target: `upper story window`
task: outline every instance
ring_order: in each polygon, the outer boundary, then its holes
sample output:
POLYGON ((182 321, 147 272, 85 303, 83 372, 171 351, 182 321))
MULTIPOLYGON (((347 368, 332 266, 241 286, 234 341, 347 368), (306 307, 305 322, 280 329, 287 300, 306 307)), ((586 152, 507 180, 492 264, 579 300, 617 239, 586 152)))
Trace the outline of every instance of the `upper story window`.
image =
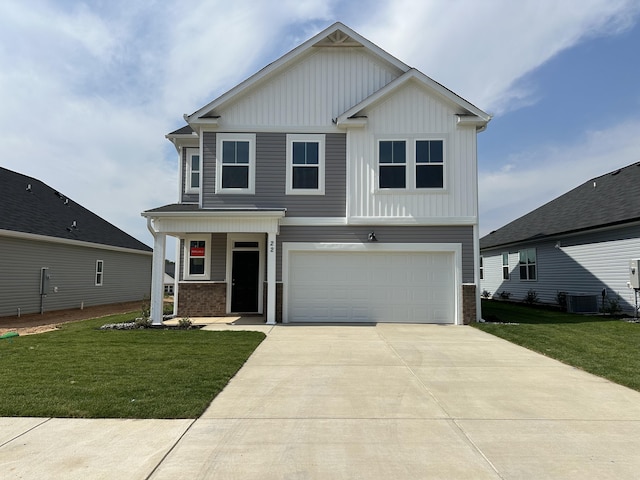
POLYGON ((103 260, 96 260, 95 279, 95 285, 98 286, 102 286, 103 284, 103 270, 104 264, 103 260))
POLYGON ((502 252, 502 276, 503 280, 509 280, 510 278, 509 257, 509 256, 508 252, 504 252, 503 254, 502 252))
POLYGON ((479 258, 479 272, 480 280, 483 280, 484 278, 484 271, 483 258, 481 255, 479 258))
POLYGON ((379 142, 379 188, 406 188, 406 141, 396 141, 384 140, 379 142))
POLYGON ((444 139, 408 139, 388 140, 379 140, 378 147, 378 189, 405 189, 409 190, 436 189, 443 189, 445 181, 445 160, 444 139))
POLYGON ((325 148, 325 135, 318 135, 291 134, 287 136, 287 153, 286 194, 324 194, 325 148))
POLYGON ((535 248, 532 248, 519 251, 519 260, 520 280, 536 280, 537 276, 537 271, 536 252, 535 248))
POLYGON ((216 184, 216 193, 236 193, 253 194, 255 190, 255 134, 218 134, 217 141, 216 184))
POLYGON ((185 193, 198 193, 200 188, 201 170, 201 163, 199 151, 198 149, 187 149, 186 160, 186 178, 185 193))
POLYGON ((444 176, 444 152, 442 140, 416 140, 416 153, 415 157, 416 163, 416 188, 443 188, 444 176))
POLYGON ((190 238, 185 241, 185 279, 208 279, 209 275, 210 242, 205 238, 190 238))

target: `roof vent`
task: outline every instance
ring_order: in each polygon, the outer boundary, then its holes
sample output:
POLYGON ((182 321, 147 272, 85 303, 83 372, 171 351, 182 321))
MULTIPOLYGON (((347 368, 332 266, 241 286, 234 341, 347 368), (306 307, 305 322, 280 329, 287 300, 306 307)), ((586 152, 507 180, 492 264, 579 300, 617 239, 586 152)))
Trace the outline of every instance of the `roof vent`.
POLYGON ((621 170, 619 169, 611 173, 611 176, 614 176, 619 174, 621 170))
POLYGON ((26 188, 26 191, 30 192, 32 191, 32 187, 30 183, 29 183, 26 188))

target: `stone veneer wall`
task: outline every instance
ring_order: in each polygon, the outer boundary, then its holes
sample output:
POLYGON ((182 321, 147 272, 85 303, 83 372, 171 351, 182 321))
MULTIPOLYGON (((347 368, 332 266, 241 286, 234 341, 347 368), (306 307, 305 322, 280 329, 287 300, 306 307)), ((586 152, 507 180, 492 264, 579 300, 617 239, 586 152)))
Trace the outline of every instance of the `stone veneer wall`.
MULTIPOLYGON (((276 282, 276 322, 281 324, 282 320, 282 315, 283 311, 282 307, 283 293, 283 286, 282 282, 276 282)), ((264 282, 263 295, 263 310, 266 319, 267 305, 267 298, 268 286, 267 282, 264 282)))
POLYGON ((462 284, 462 304, 463 302, 462 311, 463 323, 467 325, 476 321, 476 284, 462 284))
POLYGON ((226 316, 226 294, 227 284, 223 282, 221 283, 210 283, 186 282, 179 285, 177 317, 193 317, 226 316))

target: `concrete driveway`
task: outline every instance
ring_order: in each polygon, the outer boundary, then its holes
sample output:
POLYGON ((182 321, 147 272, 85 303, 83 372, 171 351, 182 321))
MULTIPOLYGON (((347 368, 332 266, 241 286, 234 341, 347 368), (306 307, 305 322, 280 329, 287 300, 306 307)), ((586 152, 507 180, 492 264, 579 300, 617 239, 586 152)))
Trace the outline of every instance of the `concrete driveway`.
MULTIPOLYGON (((198 420, 106 420, 14 419, 0 418, 0 477, 8 478, 257 479, 591 479, 636 479, 640 470, 640 394, 529 351, 467 326, 450 326, 381 324, 374 326, 261 326, 269 335, 238 374, 198 420)), ((231 328, 223 325, 210 325, 211 329, 231 328)))

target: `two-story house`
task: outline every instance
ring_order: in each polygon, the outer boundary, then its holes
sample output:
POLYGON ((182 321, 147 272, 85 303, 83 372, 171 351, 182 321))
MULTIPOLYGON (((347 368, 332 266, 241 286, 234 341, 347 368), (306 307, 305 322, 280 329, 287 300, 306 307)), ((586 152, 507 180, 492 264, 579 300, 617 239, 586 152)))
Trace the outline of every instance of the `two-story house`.
POLYGON ((179 238, 181 253, 176 260, 175 313, 179 316, 213 316, 240 313, 264 314, 267 322, 412 322, 460 324, 478 319, 478 214, 476 136, 490 121, 489 115, 430 78, 397 59, 346 26, 337 22, 184 119, 189 124, 167 135, 178 151, 180 166, 180 202, 143 212, 154 237, 154 263, 152 287, 152 320, 160 323, 166 236, 179 238))

